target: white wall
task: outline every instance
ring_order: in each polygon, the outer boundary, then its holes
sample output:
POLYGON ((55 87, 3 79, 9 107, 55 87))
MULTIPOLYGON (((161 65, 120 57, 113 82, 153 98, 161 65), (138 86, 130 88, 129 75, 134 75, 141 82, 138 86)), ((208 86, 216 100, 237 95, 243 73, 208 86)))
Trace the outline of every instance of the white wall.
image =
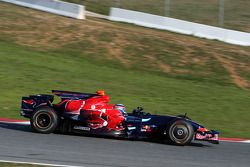
POLYGON ((135 11, 128 10, 117 8, 111 8, 109 19, 113 21, 119 21, 131 23, 147 27, 160 29, 167 30, 179 33, 197 36, 202 38, 213 39, 219 40, 225 42, 232 44, 240 45, 245 46, 250 46, 250 33, 248 33, 237 31, 210 26, 191 22, 175 19, 161 16, 144 13, 135 11))
POLYGON ((65 16, 74 18, 79 19, 85 19, 85 7, 81 5, 65 2, 64 2, 57 0, 0 0, 1 1, 12 3, 18 5, 36 9, 52 13, 65 16))

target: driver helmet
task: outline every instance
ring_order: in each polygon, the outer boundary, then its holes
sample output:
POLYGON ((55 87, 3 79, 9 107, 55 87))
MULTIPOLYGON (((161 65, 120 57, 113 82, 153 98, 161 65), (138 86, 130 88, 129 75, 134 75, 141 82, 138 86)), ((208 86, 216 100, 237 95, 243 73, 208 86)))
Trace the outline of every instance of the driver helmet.
POLYGON ((122 104, 115 104, 114 107, 114 109, 119 110, 123 115, 127 115, 125 106, 122 104))
POLYGON ((97 95, 104 96, 105 95, 105 91, 103 90, 97 90, 96 93, 97 95))

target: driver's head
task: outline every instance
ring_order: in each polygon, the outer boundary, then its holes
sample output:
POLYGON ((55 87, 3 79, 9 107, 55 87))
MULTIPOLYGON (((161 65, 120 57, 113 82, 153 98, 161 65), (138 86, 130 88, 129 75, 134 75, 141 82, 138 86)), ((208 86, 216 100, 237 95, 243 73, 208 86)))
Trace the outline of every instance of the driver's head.
POLYGON ((97 90, 96 93, 97 95, 104 96, 105 95, 105 91, 103 90, 97 90))
POLYGON ((119 110, 123 115, 126 114, 126 109, 124 105, 122 104, 115 104, 114 107, 114 109, 119 110))

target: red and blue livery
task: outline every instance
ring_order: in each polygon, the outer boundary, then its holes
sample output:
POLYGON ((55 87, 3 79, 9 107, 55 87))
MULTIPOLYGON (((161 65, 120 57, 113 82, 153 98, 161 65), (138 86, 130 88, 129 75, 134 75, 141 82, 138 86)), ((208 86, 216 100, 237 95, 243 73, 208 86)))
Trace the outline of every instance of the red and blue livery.
POLYGON ((216 144, 220 143, 218 138, 219 132, 215 130, 209 130, 200 124, 193 121, 185 115, 172 116, 154 115, 144 112, 142 107, 138 107, 131 112, 133 113, 127 113, 123 104, 109 104, 109 96, 105 95, 105 92, 101 90, 94 93, 83 93, 67 91, 52 90, 53 95, 44 94, 32 95, 26 97, 22 97, 21 115, 30 119, 31 126, 34 131, 41 133, 52 133, 56 131, 63 133, 75 133, 106 136, 134 139, 147 139, 167 141, 177 145, 188 145, 194 140, 207 141, 216 144), (60 102, 55 104, 53 102, 55 95, 61 98, 60 102))

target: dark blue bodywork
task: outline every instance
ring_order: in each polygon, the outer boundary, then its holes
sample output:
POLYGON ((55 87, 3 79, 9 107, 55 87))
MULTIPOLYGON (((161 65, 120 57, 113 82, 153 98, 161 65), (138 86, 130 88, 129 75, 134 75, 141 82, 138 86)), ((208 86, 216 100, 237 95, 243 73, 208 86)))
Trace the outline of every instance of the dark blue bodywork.
MULTIPOLYGON (((71 113, 64 112, 62 107, 58 107, 57 104, 53 104, 54 95, 49 95, 42 94, 38 95, 33 95, 26 97, 22 97, 21 115, 27 118, 31 118, 35 110, 39 107, 44 106, 48 106, 54 109, 57 113, 60 118, 60 123, 58 126, 58 130, 65 132, 65 128, 69 132, 73 132, 85 134, 103 135, 108 136, 128 138, 142 139, 143 138, 162 139, 166 137, 168 133, 168 129, 175 121, 181 120, 186 122, 191 125, 194 132, 193 138, 196 140, 201 140, 208 141, 214 143, 218 143, 218 136, 219 132, 214 130, 207 130, 204 126, 189 119, 185 116, 175 116, 153 115, 149 113, 142 112, 142 108, 139 107, 132 112, 125 115, 124 128, 123 130, 116 131, 105 128, 105 127, 97 129, 91 129, 87 124, 85 120, 80 115, 76 115, 71 113)), ((85 93, 74 92, 53 90, 52 92, 63 100, 74 99, 87 99, 98 95, 97 94, 85 93)))
POLYGON ((143 115, 143 113, 140 115, 129 114, 126 119, 128 126, 128 131, 129 131, 131 135, 136 135, 136 136, 141 138, 159 136, 164 136, 164 134, 167 128, 168 127, 174 122, 178 120, 182 120, 184 119, 192 125, 195 132, 196 130, 200 128, 204 128, 204 126, 190 120, 180 117, 172 116, 152 115, 143 115), (132 125, 137 125, 137 128, 135 129, 131 128, 135 126, 132 125))

